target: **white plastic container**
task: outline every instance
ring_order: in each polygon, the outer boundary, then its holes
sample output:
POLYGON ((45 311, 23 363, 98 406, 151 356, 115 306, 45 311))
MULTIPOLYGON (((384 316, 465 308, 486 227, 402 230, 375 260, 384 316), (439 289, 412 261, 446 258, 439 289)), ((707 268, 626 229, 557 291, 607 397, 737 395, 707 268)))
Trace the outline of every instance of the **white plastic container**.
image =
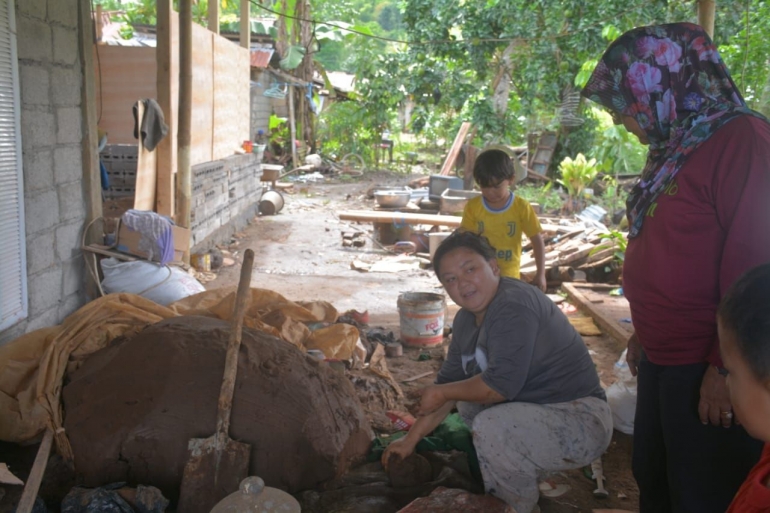
POLYGON ((431 260, 432 260, 436 250, 443 240, 444 240, 453 232, 434 232, 428 233, 429 243, 429 252, 431 260))

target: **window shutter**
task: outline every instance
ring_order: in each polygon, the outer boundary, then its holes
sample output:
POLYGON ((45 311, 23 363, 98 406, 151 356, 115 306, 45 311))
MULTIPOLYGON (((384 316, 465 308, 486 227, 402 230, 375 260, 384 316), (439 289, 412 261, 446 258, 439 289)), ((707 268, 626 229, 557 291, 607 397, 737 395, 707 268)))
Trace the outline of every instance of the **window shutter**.
POLYGON ((0 0, 0 331, 27 317, 26 258, 21 150, 18 66, 16 46, 15 28, 14 0, 0 0))

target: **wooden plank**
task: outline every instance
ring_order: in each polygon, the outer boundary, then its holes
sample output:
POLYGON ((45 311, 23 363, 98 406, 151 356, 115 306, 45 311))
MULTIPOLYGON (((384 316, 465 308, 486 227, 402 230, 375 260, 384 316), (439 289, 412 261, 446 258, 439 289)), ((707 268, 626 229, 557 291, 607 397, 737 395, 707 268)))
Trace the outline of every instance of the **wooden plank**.
MULTIPOLYGON (((196 23, 193 23, 192 32, 192 92, 190 138, 190 165, 193 166, 214 160, 213 155, 214 113, 214 38, 218 37, 196 23)), ((234 146, 243 141, 234 141, 234 146)))
POLYGON ((449 152, 441 168, 440 175, 448 176, 461 149, 467 134, 471 126, 471 123, 466 121, 462 123, 460 128, 449 152))
POLYGON ((213 99, 213 111, 212 160, 222 159, 232 155, 240 148, 243 141, 253 139, 250 135, 250 56, 247 50, 222 37, 213 36, 213 99))
MULTIPOLYGON (((176 90, 178 71, 175 65, 177 61, 172 50, 178 48, 178 21, 172 11, 172 0, 157 0, 157 16, 156 79, 157 101, 164 114, 165 121, 169 128, 168 135, 156 146, 156 171, 157 175, 156 190, 156 212, 162 215, 170 217, 174 217, 174 179, 176 159, 176 108, 175 103, 177 99, 173 94, 176 90), (177 38, 174 42, 174 34, 177 38)), ((218 6, 217 1, 211 3, 218 6)))
POLYGON ((239 33, 240 46, 248 51, 250 44, 250 0, 241 0, 240 9, 240 28, 239 33))
MULTIPOLYGON (((91 5, 90 0, 79 0, 77 6, 79 19, 78 26, 78 49, 83 85, 81 89, 81 108, 83 120, 82 129, 81 149, 83 185, 85 196, 86 226, 94 223, 94 229, 85 234, 87 243, 97 242, 102 229, 100 222, 96 221, 102 217, 103 213, 101 178, 99 165, 98 144, 97 113, 98 97, 96 93, 96 73, 93 59, 96 46, 93 42, 93 37, 90 29, 91 25, 91 5)), ((85 291, 88 298, 98 298, 98 285, 89 274, 85 273, 85 291)))
MULTIPOLYGON (((137 142, 138 150, 136 180, 134 200, 134 209, 154 211, 155 207, 155 196, 157 179, 156 168, 156 153, 148 151, 145 147, 140 136, 137 142)), ((140 127, 144 117, 145 111, 143 100, 136 103, 137 109, 137 117, 140 127)))
POLYGON ((422 224, 440 226, 459 227, 462 218, 455 216, 420 214, 378 211, 377 212, 367 211, 344 211, 339 213, 339 219, 349 221, 374 222, 386 223, 415 224, 422 224))
POLYGON ((574 301, 577 308, 591 316, 605 333, 609 335, 618 342, 624 346, 627 342, 630 335, 628 330, 624 329, 617 321, 607 315, 583 294, 580 290, 581 285, 577 285, 573 283, 562 283, 562 287, 570 298, 574 301))
POLYGON ((47 465, 51 450, 53 438, 53 432, 49 427, 45 433, 35 459, 26 484, 16 510, 17 513, 29 513, 32 511, 43 477, 47 465))
POLYGON ((98 59, 94 57, 97 66, 94 72, 96 83, 96 96, 95 105, 100 106, 100 114, 99 127, 108 133, 108 143, 113 144, 135 144, 136 140, 133 133, 134 125, 132 107, 139 98, 156 98, 156 49, 148 47, 130 47, 99 45, 92 45, 92 51, 98 54, 98 59))

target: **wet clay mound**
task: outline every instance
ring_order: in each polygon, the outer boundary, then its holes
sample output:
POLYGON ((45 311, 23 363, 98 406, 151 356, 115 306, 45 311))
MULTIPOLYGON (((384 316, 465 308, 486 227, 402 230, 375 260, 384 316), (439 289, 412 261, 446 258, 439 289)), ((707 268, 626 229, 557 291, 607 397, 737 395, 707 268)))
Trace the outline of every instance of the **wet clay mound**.
MULTIPOLYGON (((76 470, 88 487, 119 481, 156 486, 168 497, 176 500, 186 460, 188 439, 208 437, 215 433, 216 407, 223 374, 229 323, 216 319, 189 316, 164 320, 128 339, 117 339, 112 345, 93 354, 74 374, 64 389, 65 427, 74 452, 76 470)), ((267 484, 293 493, 312 488, 347 471, 350 466, 366 457, 372 434, 352 385, 342 374, 309 357, 290 344, 261 332, 244 329, 240 352, 230 431, 231 438, 252 445, 250 474, 262 477, 267 484)))

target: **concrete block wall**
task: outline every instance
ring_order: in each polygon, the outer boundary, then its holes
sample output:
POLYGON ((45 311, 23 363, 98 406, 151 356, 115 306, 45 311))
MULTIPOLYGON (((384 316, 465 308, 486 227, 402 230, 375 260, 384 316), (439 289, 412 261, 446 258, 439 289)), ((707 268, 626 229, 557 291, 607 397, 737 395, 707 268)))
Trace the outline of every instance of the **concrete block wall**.
POLYGON ((27 281, 29 304, 27 319, 0 333, 0 344, 32 330, 57 324, 85 303, 84 266, 80 248, 86 214, 81 143, 82 133, 81 95, 82 81, 78 48, 78 9, 76 0, 15 0, 21 105, 21 127, 27 254, 27 281))
POLYGON ((213 243, 218 238, 213 236, 218 232, 229 235, 242 227, 244 220, 254 215, 262 193, 262 185, 260 180, 262 175, 261 158, 254 154, 244 154, 193 166, 192 171, 191 226, 192 227, 191 246, 205 247, 206 242, 213 243))
POLYGON ((263 95, 264 91, 269 87, 270 79, 270 75, 266 72, 252 69, 252 85, 250 89, 250 100, 251 112, 250 117, 251 137, 254 138, 257 130, 262 129, 267 135, 268 131, 270 114, 273 112, 273 99, 263 95))

